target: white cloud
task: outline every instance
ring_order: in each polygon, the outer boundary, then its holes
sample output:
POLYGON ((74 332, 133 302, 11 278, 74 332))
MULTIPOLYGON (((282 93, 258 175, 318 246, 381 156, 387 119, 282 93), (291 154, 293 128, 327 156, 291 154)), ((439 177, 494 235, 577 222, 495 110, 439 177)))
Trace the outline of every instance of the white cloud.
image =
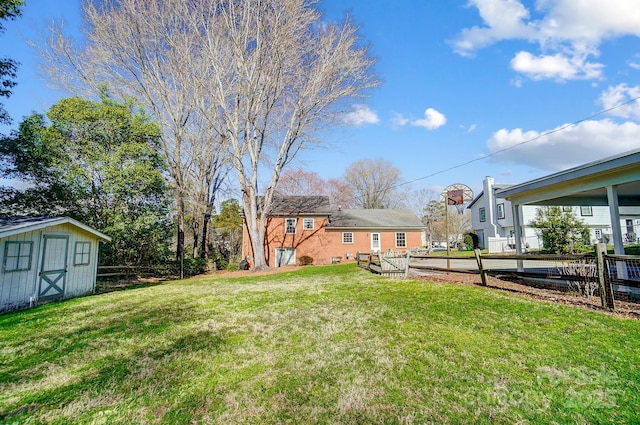
POLYGON ((598 121, 593 120, 580 123, 561 130, 565 125, 558 127, 550 132, 523 131, 519 129, 510 130, 502 129, 493 134, 487 143, 487 149, 493 156, 493 161, 507 164, 515 163, 552 171, 558 171, 637 148, 640 137, 640 124, 625 121, 622 125, 606 119, 598 121))
POLYGON ((587 60, 591 57, 597 57, 599 53, 598 48, 603 40, 626 36, 640 36, 640 17, 637 0, 537 0, 536 7, 537 19, 531 19, 531 13, 520 0, 470 0, 469 5, 477 9, 483 21, 483 25, 463 29, 454 43, 454 48, 460 55, 471 56, 476 50, 503 40, 524 40, 538 44, 540 51, 534 54, 525 52, 518 53, 511 61, 514 70, 524 73, 535 79, 549 78, 558 80, 575 79, 601 79, 602 65, 587 60))
POLYGON ((514 70, 527 75, 534 80, 551 79, 559 80, 588 79, 601 78, 602 74, 601 70, 603 66, 600 64, 587 62, 581 57, 568 57, 560 53, 549 55, 534 56, 528 52, 522 51, 517 53, 510 63, 514 70))
POLYGON ((445 115, 436 110, 432 108, 427 108, 424 113, 425 118, 421 119, 417 119, 411 122, 411 126, 416 126, 423 127, 429 130, 433 130, 438 128, 444 125, 447 121, 445 115))
POLYGON ((392 116, 391 122, 394 127, 400 127, 409 124, 410 120, 402 115, 398 113, 394 113, 393 118, 392 116))
POLYGON ((369 108, 368 106, 364 105, 353 105, 354 110, 344 115, 344 121, 347 125, 358 126, 364 124, 375 124, 379 122, 379 119, 376 113, 369 108))
POLYGON ((620 117, 627 119, 640 119, 640 101, 636 98, 640 98, 640 86, 636 86, 630 87, 625 84, 621 84, 617 86, 610 87, 605 91, 602 94, 599 100, 605 110, 607 109, 616 108, 608 111, 608 114, 613 116, 620 117))
POLYGON ((515 38, 527 38, 527 34, 534 35, 531 28, 524 21, 529 18, 529 12, 519 1, 507 0, 470 0, 469 5, 477 8, 486 26, 481 27, 475 26, 471 28, 463 29, 461 35, 454 43, 454 47, 457 52, 462 55, 471 55, 474 50, 490 45, 501 40, 515 38))

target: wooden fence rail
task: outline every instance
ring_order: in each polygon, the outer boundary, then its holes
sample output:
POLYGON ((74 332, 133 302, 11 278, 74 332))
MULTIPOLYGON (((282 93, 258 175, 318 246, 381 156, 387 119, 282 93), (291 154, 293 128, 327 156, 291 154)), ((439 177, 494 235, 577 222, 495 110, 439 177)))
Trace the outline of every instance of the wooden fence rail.
POLYGON ((614 309, 614 284, 617 294, 625 296, 632 300, 640 293, 636 288, 640 289, 640 256, 618 256, 606 254, 606 246, 599 244, 596 248, 596 255, 481 255, 480 250, 474 250, 475 257, 433 256, 423 251, 411 250, 407 252, 365 253, 357 253, 357 263, 360 267, 385 276, 400 277, 427 273, 450 272, 471 273, 480 274, 482 285, 487 285, 487 275, 497 275, 518 277, 535 286, 566 288, 600 295, 603 308, 614 309))
POLYGON ((156 268, 149 266, 118 265, 116 266, 98 266, 96 278, 121 277, 129 277, 133 276, 154 275, 156 268))

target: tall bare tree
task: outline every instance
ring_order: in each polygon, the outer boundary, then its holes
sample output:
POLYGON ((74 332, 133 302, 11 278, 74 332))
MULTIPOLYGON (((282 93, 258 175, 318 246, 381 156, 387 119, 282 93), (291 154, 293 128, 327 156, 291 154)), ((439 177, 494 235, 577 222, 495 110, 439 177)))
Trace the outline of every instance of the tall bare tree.
MULTIPOLYGON (((210 64, 199 48, 202 44, 201 33, 193 30, 194 19, 201 19, 206 1, 160 0, 139 1, 135 0, 88 0, 83 3, 85 23, 85 43, 77 47, 72 39, 64 37, 61 26, 54 26, 46 48, 41 49, 48 61, 48 74, 65 88, 73 92, 106 84, 114 94, 131 96, 141 101, 153 114, 162 129, 162 149, 169 165, 168 178, 174 193, 177 213, 177 256, 180 260, 184 254, 185 209, 190 193, 200 193, 204 204, 203 220, 208 220, 213 202, 212 195, 225 172, 220 150, 211 147, 223 142, 219 131, 211 131, 212 123, 197 116, 201 104, 210 104, 209 95, 198 81, 200 75, 206 73, 210 64), (192 184, 199 185, 198 190, 192 191, 192 184)), ((208 223, 201 228, 208 229, 208 223)))
POLYGON ((396 168, 387 160, 381 158, 373 160, 369 159, 364 159, 357 161, 348 167, 345 173, 344 179, 345 183, 349 185, 353 194, 356 206, 367 209, 392 208, 399 206, 403 200, 403 196, 400 190, 399 184, 401 181, 400 170, 396 168))
POLYGON ((110 87, 142 100, 162 126, 164 147, 169 162, 178 212, 178 241, 184 240, 184 204, 195 158, 202 152, 202 145, 189 138, 187 132, 194 113, 209 120, 207 128, 215 131, 217 138, 206 143, 226 143, 228 157, 236 171, 237 180, 244 193, 242 203, 254 254, 254 268, 266 268, 264 245, 266 215, 282 171, 302 148, 316 142, 314 136, 321 129, 340 123, 346 100, 359 96, 379 83, 371 71, 373 62, 349 18, 340 23, 323 21, 312 0, 87 0, 84 11, 87 23, 86 45, 78 51, 70 41, 54 33, 50 52, 55 64, 52 74, 69 82, 80 76, 85 83, 95 84, 107 82, 110 87), (258 200, 258 183, 268 187, 258 200))
POLYGON ((306 171, 302 169, 287 169, 282 173, 277 185, 275 193, 278 195, 299 196, 312 195, 326 195, 328 191, 327 186, 327 182, 319 176, 316 172, 310 171, 306 171))
POLYGON ((266 216, 282 172, 299 150, 315 142, 314 135, 321 129, 340 123, 346 100, 363 95, 365 90, 379 84, 370 70, 374 62, 357 34, 357 29, 349 19, 339 23, 323 21, 312 0, 229 0, 208 2, 207 27, 194 27, 206 35, 205 47, 211 70, 200 81, 212 95, 212 116, 222 125, 237 179, 243 190, 242 201, 247 229, 251 239, 254 269, 267 268, 264 250, 266 216), (258 197, 258 185, 263 179, 261 171, 267 174, 264 184, 267 188, 262 196, 258 197))

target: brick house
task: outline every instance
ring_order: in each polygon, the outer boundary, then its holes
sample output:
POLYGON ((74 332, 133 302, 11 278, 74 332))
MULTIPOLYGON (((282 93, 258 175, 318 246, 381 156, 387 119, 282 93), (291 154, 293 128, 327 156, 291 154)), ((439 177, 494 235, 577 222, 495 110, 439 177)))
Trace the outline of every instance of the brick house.
MULTIPOLYGON (((274 199, 267 221, 267 228, 265 236, 265 256, 269 267, 306 263, 310 263, 318 265, 329 264, 338 260, 354 259, 357 252, 404 250, 421 247, 424 226, 418 217, 409 210, 395 209, 358 209, 348 210, 332 209, 327 196, 288 196, 274 199)), ((253 254, 246 226, 244 226, 243 256, 251 261, 253 254)))

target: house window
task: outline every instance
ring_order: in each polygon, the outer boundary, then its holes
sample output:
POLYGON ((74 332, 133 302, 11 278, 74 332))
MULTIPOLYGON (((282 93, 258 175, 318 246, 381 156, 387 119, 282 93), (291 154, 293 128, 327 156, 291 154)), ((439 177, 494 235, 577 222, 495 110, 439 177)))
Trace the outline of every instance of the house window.
POLYGON ((74 261, 74 265, 89 265, 90 261, 90 252, 91 242, 76 242, 75 244, 74 261))
POLYGON ((396 235, 396 247, 399 248, 405 248, 406 246, 406 233, 404 232, 397 232, 396 235))
POLYGON ((595 238, 599 240, 602 239, 602 230, 600 229, 595 229, 594 232, 595 238))
POLYGON ((591 216, 593 215, 591 206, 581 206, 580 209, 581 216, 591 216))
POLYGON ((479 209, 479 216, 480 222, 485 222, 486 220, 486 215, 485 208, 483 207, 479 209))
POLYGON ((498 219, 504 219, 505 217, 504 203, 501 203, 497 205, 497 213, 498 219))
POLYGON ((312 218, 304 218, 303 221, 303 230, 313 230, 314 228, 314 219, 312 218))
POLYGON ((29 241, 28 242, 8 241, 5 244, 3 271, 7 272, 16 271, 25 271, 31 269, 31 265, 33 246, 33 242, 29 241))
POLYGON ((353 244, 353 232, 343 232, 342 235, 342 240, 343 244, 353 244))
POLYGON ((296 221, 298 221, 294 218, 287 218, 285 221, 285 233, 288 234, 295 234, 296 232, 296 221))

